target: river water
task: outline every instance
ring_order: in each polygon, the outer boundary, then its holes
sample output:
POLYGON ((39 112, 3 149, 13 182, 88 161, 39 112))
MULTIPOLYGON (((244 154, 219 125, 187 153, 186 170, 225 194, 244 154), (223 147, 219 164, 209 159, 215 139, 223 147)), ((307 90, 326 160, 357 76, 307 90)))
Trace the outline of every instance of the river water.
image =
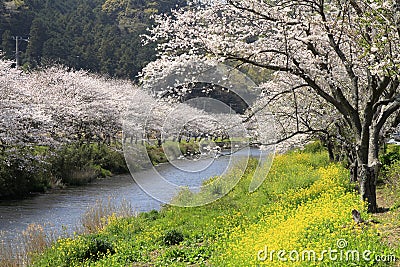
MULTIPOLYGON (((131 175, 127 174, 97 180, 85 186, 73 187, 54 190, 22 200, 12 201, 0 201, 0 230, 2 233, 2 239, 11 240, 17 236, 17 234, 26 229, 28 225, 33 223, 44 225, 47 230, 52 230, 57 233, 61 233, 61 228, 68 232, 75 230, 75 226, 79 225, 80 219, 87 209, 93 206, 96 202, 101 200, 106 201, 111 198, 116 205, 125 201, 130 203, 135 212, 149 211, 153 209, 160 209, 161 203, 145 193, 135 182, 131 175)), ((179 168, 171 164, 162 164, 156 167, 157 172, 170 182, 179 185, 193 187, 200 186, 204 180, 216 175, 220 175, 227 171, 231 156, 224 156, 211 160, 185 161, 179 162, 179 168), (196 169, 196 164, 203 170, 198 172, 182 171, 182 169, 189 168, 196 169), (207 168, 201 168, 206 162, 207 168)), ((141 177, 145 177, 153 172, 143 171, 135 174, 141 177)), ((250 152, 252 156, 256 156, 260 153, 253 148, 250 152)), ((169 195, 165 198, 172 198, 176 192, 162 192, 169 195)), ((239 152, 234 157, 243 157, 244 155, 239 152)))

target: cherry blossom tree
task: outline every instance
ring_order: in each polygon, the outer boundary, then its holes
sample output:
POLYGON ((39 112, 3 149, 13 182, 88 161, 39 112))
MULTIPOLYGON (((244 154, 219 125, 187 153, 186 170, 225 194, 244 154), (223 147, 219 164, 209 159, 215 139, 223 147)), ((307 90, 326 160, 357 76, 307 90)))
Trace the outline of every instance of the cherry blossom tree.
POLYGON ((158 24, 147 38, 148 41, 163 40, 158 48, 161 54, 159 61, 148 66, 145 72, 150 77, 163 71, 160 66, 178 65, 182 58, 198 58, 202 60, 216 59, 220 61, 235 61, 239 64, 247 64, 275 72, 274 82, 265 84, 265 91, 270 93, 268 102, 272 107, 276 103, 282 110, 274 110, 278 115, 281 135, 278 141, 294 138, 309 131, 327 129, 332 125, 341 125, 334 131, 345 133, 342 137, 354 147, 355 157, 358 164, 360 194, 368 203, 369 212, 377 212, 376 193, 376 182, 380 167, 379 154, 382 137, 394 128, 399 121, 400 97, 399 80, 400 54, 400 0, 353 0, 349 1, 307 0, 284 1, 228 0, 226 1, 194 1, 188 7, 175 11, 172 16, 161 15, 157 19, 158 24), (290 98, 292 103, 286 107, 281 103, 290 98))
POLYGON ((9 62, 2 61, 1 70, 3 74, 0 78, 0 87, 2 111, 0 142, 3 145, 13 146, 18 145, 34 145, 57 146, 61 144, 80 141, 91 142, 102 140, 103 141, 115 138, 120 134, 122 128, 121 114, 125 109, 129 100, 137 89, 131 82, 108 79, 81 71, 70 71, 61 67, 53 67, 31 73, 26 73, 9 67, 9 62))

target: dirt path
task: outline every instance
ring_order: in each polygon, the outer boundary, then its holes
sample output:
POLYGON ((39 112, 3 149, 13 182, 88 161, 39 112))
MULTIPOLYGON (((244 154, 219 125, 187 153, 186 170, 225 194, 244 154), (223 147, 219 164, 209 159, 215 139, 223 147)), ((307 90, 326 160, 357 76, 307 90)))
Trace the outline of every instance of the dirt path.
MULTIPOLYGON (((380 208, 381 212, 372 215, 374 220, 379 222, 378 229, 381 234, 384 241, 392 248, 397 249, 400 247, 400 199, 398 193, 396 194, 394 191, 387 187, 380 187, 377 192, 377 201, 380 208)), ((399 258, 394 266, 400 267, 400 263, 399 258)))

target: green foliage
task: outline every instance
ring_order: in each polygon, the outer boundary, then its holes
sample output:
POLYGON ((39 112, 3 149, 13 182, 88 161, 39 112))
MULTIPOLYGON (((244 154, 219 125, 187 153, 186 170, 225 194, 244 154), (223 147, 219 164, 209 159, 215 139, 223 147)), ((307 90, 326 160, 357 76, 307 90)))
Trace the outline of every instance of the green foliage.
POLYGON ((75 185, 84 184, 96 178, 99 174, 93 166, 92 159, 92 147, 88 145, 81 145, 75 144, 73 145, 67 145, 62 148, 56 152, 52 160, 53 171, 56 178, 61 180, 65 183, 71 185, 75 185))
POLYGON ((166 231, 162 237, 162 242, 166 245, 170 246, 173 245, 177 245, 181 243, 184 239, 183 233, 178 230, 174 229, 173 229, 171 230, 166 231))
POLYGON ((117 144, 117 145, 110 146, 103 144, 92 144, 93 154, 92 153, 93 161, 94 165, 100 167, 101 169, 109 171, 112 174, 119 174, 128 172, 121 146, 117 144))
POLYGON ((30 37, 26 52, 26 55, 31 65, 36 66, 37 63, 40 62, 43 52, 43 47, 44 43, 47 38, 46 31, 45 27, 40 19, 34 19, 32 22, 32 26, 31 26, 29 35, 30 37))
POLYGON ((1 48, 2 46, 2 51, 5 55, 9 55, 9 56, 13 55, 15 48, 15 47, 11 41, 12 39, 11 31, 9 30, 5 30, 2 35, 2 43, 1 48))
POLYGON ((86 0, 82 1, 72 0, 67 1, 55 0, 28 0, 20 1, 15 5, 4 7, 0 15, 0 27, 3 33, 0 42, 0 48, 9 59, 14 59, 15 44, 11 37, 15 36, 30 37, 30 42, 21 42, 19 47, 22 65, 26 64, 31 67, 55 63, 60 63, 78 69, 85 69, 114 76, 135 79, 139 71, 149 62, 155 59, 155 44, 142 46, 140 35, 146 33, 146 29, 151 27, 153 22, 151 16, 161 12, 168 12, 177 5, 183 5, 184 1, 179 0, 153 1, 146 0, 138 1, 122 1, 86 0))
MULTIPOLYGON (((128 172, 122 149, 120 144, 109 145, 98 143, 74 143, 65 145, 55 151, 48 147, 38 146, 31 148, 17 147, 0 150, 0 198, 22 197, 32 192, 44 192, 47 188, 61 184, 72 185, 83 185, 88 183, 98 177, 105 177, 128 172)), ((147 146, 148 153, 151 160, 154 165, 168 161, 163 148, 172 151, 178 150, 171 148, 178 146, 177 142, 166 142, 163 147, 153 146, 147 146)), ((179 143, 179 149, 174 156, 175 159, 183 153, 186 155, 197 154, 199 148, 197 143, 192 141, 179 143)))
POLYGON ((161 214, 156 210, 151 210, 151 211, 143 213, 140 213, 140 217, 150 221, 153 221, 159 218, 161 214))
POLYGON ((80 185, 85 184, 100 176, 104 177, 128 172, 124 157, 119 147, 113 147, 103 144, 69 144, 56 151, 44 146, 28 147, 16 147, 0 150, 0 198, 8 198, 23 197, 34 192, 43 192, 56 183, 60 183, 71 185, 80 185))
POLYGON ((199 151, 199 145, 192 140, 188 142, 180 142, 180 143, 169 141, 161 145, 163 146, 153 145, 146 145, 146 149, 149 157, 153 165, 156 165, 160 163, 165 163, 169 160, 175 159, 182 155, 187 156, 196 155, 199 151), (180 146, 178 151, 177 146, 180 146), (169 158, 167 158, 167 154, 169 158))
POLYGON ((125 160, 122 153, 104 144, 70 144, 72 145, 67 145, 55 152, 55 155, 52 159, 52 170, 55 177, 67 184, 74 185, 78 185, 87 183, 99 176, 103 177, 121 173, 127 172, 127 168, 125 164, 125 160))
POLYGON ((183 142, 179 143, 179 147, 182 154, 185 155, 194 155, 198 153, 199 153, 199 147, 198 143, 196 143, 192 140, 188 141, 190 142, 183 142))
POLYGON ((49 266, 57 266, 61 267, 74 266, 81 266, 80 262, 81 263, 88 262, 96 262, 100 260, 105 257, 108 257, 116 253, 115 251, 113 243, 109 238, 104 236, 100 234, 92 234, 94 235, 80 236, 73 240, 69 238, 62 240, 52 248, 66 252, 63 258, 53 257, 56 255, 47 255, 47 259, 49 262, 49 266))
POLYGON ((35 151, 34 148, 22 147, 0 150, 0 198, 15 197, 23 197, 32 192, 42 192, 48 188, 50 184, 50 166, 44 161, 44 157, 35 151))
POLYGON ((192 246, 181 248, 175 246, 165 250, 163 254, 161 259, 157 263, 157 265, 162 266, 172 265, 173 266, 186 266, 192 264, 203 266, 206 266, 205 263, 211 256, 211 251, 204 246, 200 246, 192 245, 192 246))
POLYGON ((400 146, 396 145, 386 145, 384 153, 380 156, 380 160, 382 164, 380 179, 391 186, 396 190, 400 192, 400 146))
POLYGON ((88 259, 93 260, 97 260, 102 257, 106 255, 110 255, 115 254, 115 251, 112 244, 106 240, 102 238, 98 237, 95 236, 90 238, 88 244, 89 242, 89 245, 87 249, 84 253, 82 260, 86 260, 88 259))
POLYGON ((400 146, 398 145, 387 145, 385 153, 383 153, 380 157, 381 162, 383 166, 383 168, 388 168, 396 161, 400 161, 400 146))
POLYGON ((160 163, 164 163, 168 161, 168 160, 164 153, 163 148, 155 145, 151 145, 153 146, 146 146, 147 152, 150 159, 153 165, 157 165, 160 163))
POLYGON ((386 182, 387 183, 395 188, 394 189, 400 192, 400 160, 395 160, 390 166, 390 168, 388 168, 384 169, 384 173, 386 182))
POLYGON ((306 153, 317 153, 321 152, 326 151, 326 149, 321 141, 317 140, 317 141, 312 142, 304 146, 303 152, 304 151, 306 153))

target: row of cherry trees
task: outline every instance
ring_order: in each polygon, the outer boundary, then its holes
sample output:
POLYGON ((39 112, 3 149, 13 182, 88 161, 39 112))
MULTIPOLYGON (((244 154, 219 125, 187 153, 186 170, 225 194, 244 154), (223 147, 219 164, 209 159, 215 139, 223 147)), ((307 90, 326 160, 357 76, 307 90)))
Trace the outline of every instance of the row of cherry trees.
MULTIPOLYGON (((69 70, 62 67, 53 67, 30 73, 25 73, 10 67, 11 62, 5 61, 0 61, 0 93, 1 97, 0 132, 0 144, 2 149, 18 146, 35 146, 40 145, 54 147, 67 143, 76 142, 104 142, 121 138, 122 126, 125 122, 125 137, 144 138, 154 137, 151 133, 163 133, 167 136, 198 136, 207 134, 222 136, 223 128, 219 123, 212 124, 210 115, 195 108, 182 104, 178 105, 171 103, 157 100, 129 81, 109 79, 82 71, 69 70), (176 123, 183 124, 177 127, 176 123)), ((228 120, 234 124, 236 116, 228 120)))

